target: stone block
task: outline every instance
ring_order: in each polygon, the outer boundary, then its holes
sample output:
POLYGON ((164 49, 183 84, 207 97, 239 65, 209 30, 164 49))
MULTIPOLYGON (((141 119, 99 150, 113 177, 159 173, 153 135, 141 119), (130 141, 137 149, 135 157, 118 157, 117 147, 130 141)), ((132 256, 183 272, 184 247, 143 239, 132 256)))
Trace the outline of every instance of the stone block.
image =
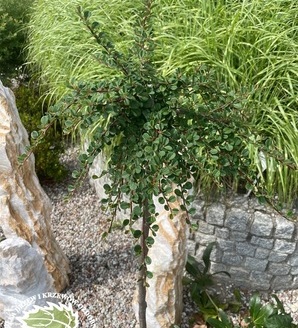
POLYGON ((237 255, 233 252, 233 253, 228 252, 224 252, 222 259, 223 264, 234 266, 239 266, 243 261, 243 256, 237 255))
POLYGON ((206 217, 206 221, 210 224, 217 226, 221 226, 221 228, 224 224, 225 208, 224 204, 216 203, 207 207, 206 217))
POLYGON ((270 214, 266 214, 258 211, 256 211, 254 215, 254 219, 252 224, 251 227, 251 234, 261 237, 268 237, 271 235, 273 228, 273 224, 272 219, 270 214))
POLYGON ((258 246, 260 246, 267 249, 271 250, 273 248, 274 240, 272 239, 268 239, 255 236, 252 236, 251 240, 251 244, 258 246))
POLYGON ((239 281, 240 279, 243 280, 248 280, 250 275, 250 272, 242 268, 236 268, 232 267, 229 271, 230 275, 231 273, 232 282, 235 279, 239 281))
POLYGON ((272 275, 267 273, 257 271, 253 271, 255 272, 252 272, 249 279, 251 283, 253 288, 250 289, 254 289, 263 290, 268 290, 270 287, 270 282, 273 277, 272 275))
POLYGON ((298 274, 298 266, 294 266, 296 267, 292 267, 290 273, 291 274, 297 276, 298 274))
POLYGON ((280 276, 274 277, 271 283, 271 288, 277 291, 280 290, 288 289, 292 287, 293 281, 293 277, 290 275, 283 275, 285 276, 280 276))
POLYGON ((245 268, 249 270, 263 272, 265 271, 268 263, 268 260, 257 259, 252 257, 246 257, 244 265, 245 268))
POLYGON ((257 248, 255 254, 255 258, 260 259, 268 259, 269 256, 271 251, 267 249, 261 248, 257 248))
POLYGON ((226 265, 222 263, 212 262, 211 260, 210 271, 212 274, 218 272, 222 271, 226 271, 229 272, 229 266, 226 265))
POLYGON ((231 231, 230 234, 230 239, 235 241, 240 242, 242 241, 243 242, 247 240, 248 234, 247 232, 231 231))
POLYGON ((289 242, 284 240, 278 239, 276 239, 275 242, 273 250, 277 252, 279 252, 289 254, 293 253, 296 247, 296 243, 294 242, 289 242))
POLYGON ((294 231, 295 227, 294 223, 281 216, 277 216, 276 219, 275 237, 279 239, 284 239, 291 240, 291 239, 293 236, 294 231))
POLYGON ((235 252, 235 243, 232 241, 227 240, 223 239, 219 239, 218 237, 217 241, 218 247, 222 250, 226 252, 235 252))
POLYGON ((275 251, 271 251, 268 259, 269 259, 270 262, 278 262, 276 263, 282 262, 287 260, 285 259, 287 259, 289 255, 288 254, 280 253, 275 251))
POLYGON ((223 239, 229 239, 230 233, 229 229, 225 228, 221 228, 223 227, 219 228, 215 227, 215 236, 223 239))
POLYGON ((268 271, 274 275, 279 276, 281 276, 288 275, 290 271, 291 267, 290 265, 283 263, 277 263, 271 262, 268 267, 268 271))
POLYGON ((198 229, 201 233, 211 235, 213 235, 215 231, 215 227, 213 225, 206 223, 208 222, 202 221, 200 220, 198 224, 199 224, 199 229, 198 229))
POLYGON ((298 268, 298 255, 297 251, 295 252, 290 255, 289 256, 288 263, 292 266, 297 266, 298 268))
POLYGON ((242 242, 240 243, 236 243, 236 253, 240 255, 253 257, 256 251, 256 246, 254 246, 247 242, 242 242))
POLYGON ((210 256, 210 260, 214 262, 221 262, 223 254, 222 249, 221 251, 218 247, 216 248, 212 251, 210 256))
POLYGON ((217 238, 213 235, 204 234, 200 232, 195 232, 195 239, 200 245, 204 245, 206 246, 211 243, 215 241, 216 239, 217 238))
POLYGON ((241 209, 234 208, 232 209, 227 211, 226 215, 225 226, 226 227, 232 230, 240 231, 242 232, 246 232, 250 220, 250 216, 248 212, 246 211, 241 210, 241 209))

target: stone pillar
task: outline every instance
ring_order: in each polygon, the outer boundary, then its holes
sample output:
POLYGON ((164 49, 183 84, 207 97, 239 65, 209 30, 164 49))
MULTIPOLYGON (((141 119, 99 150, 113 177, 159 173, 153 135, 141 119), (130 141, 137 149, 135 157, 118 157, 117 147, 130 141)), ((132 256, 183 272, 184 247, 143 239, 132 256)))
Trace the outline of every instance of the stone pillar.
POLYGON ((29 146, 28 136, 26 131, 20 120, 13 93, 10 89, 3 86, 0 80, 0 214, 0 225, 6 238, 21 238, 29 243, 42 256, 47 272, 52 278, 54 289, 59 292, 69 285, 68 274, 70 271, 68 261, 52 234, 50 217, 51 213, 51 203, 41 186, 35 172, 34 156, 33 155, 20 167, 18 157, 25 152, 26 147, 29 146))
MULTIPOLYGON (((160 214, 157 218, 157 222, 159 229, 153 246, 149 251, 148 255, 152 258, 152 263, 148 268, 154 275, 153 279, 148 280, 150 286, 147 290, 147 328, 169 328, 172 324, 180 322, 182 314, 183 306, 182 279, 187 256, 186 244, 188 227, 187 226, 185 213, 180 213, 171 221, 169 214, 157 200, 155 200, 156 209, 160 214)), ((101 172, 105 169, 105 161, 101 153, 95 160, 88 176, 96 175, 100 176, 101 172)), ((95 188, 99 198, 105 197, 103 188, 103 184, 109 181, 106 175, 103 179, 90 179, 95 188)), ((133 305, 135 314, 138 314, 137 294, 135 294, 133 305)), ((173 208, 179 208, 179 202, 171 203, 173 208)), ((118 218, 128 217, 120 214, 118 218)))
MULTIPOLYGON (((188 227, 186 221, 186 214, 183 212, 178 213, 172 220, 169 216, 169 212, 164 210, 162 204, 161 206, 156 199, 156 206, 157 210, 160 214, 157 218, 157 222, 159 229, 155 238, 155 242, 149 250, 148 256, 152 259, 152 263, 147 269, 153 273, 153 278, 148 280, 150 287, 147 288, 147 296, 146 294, 147 308, 146 318, 147 320, 147 328, 167 328, 174 324, 179 324, 182 318, 183 302, 183 291, 182 280, 187 257, 187 251, 186 247, 188 227)), ((179 202, 172 203, 172 208, 179 208, 179 202)))

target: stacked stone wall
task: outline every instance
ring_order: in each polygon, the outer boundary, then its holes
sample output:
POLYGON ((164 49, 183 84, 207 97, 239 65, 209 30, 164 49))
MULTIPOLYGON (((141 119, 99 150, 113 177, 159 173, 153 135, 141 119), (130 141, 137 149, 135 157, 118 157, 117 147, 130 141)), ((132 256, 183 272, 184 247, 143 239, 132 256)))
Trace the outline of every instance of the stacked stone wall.
POLYGON ((188 242, 188 248, 190 253, 200 260, 207 245, 212 242, 217 242, 211 255, 211 273, 223 270, 232 274, 230 279, 221 274, 220 279, 227 280, 237 286, 254 290, 266 291, 271 290, 298 289, 298 267, 297 224, 287 219, 268 206, 260 205, 257 200, 244 197, 237 197, 232 199, 209 204, 198 198, 194 205, 197 211, 192 220, 199 225, 198 230, 190 235, 188 242))

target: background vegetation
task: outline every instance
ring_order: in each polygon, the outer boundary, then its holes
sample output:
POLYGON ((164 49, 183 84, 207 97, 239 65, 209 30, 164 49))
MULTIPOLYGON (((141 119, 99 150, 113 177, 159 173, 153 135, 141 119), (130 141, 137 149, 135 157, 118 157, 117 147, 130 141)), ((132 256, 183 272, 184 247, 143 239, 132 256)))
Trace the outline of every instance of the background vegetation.
MULTIPOLYGON (((26 45, 27 31, 26 27, 29 21, 31 8, 34 0, 26 0, 22 1, 16 0, 0 0, 0 78, 5 86, 13 86, 16 98, 16 102, 21 118, 23 124, 29 134, 39 126, 41 118, 48 105, 48 101, 42 102, 40 89, 38 83, 30 76, 29 71, 25 69, 26 55, 26 45)), ((63 178, 66 172, 64 167, 59 163, 59 157, 63 150, 63 146, 61 132, 57 126, 56 129, 51 129, 42 143, 35 150, 35 166, 37 174, 42 181, 59 180, 63 178)))
MULTIPOLYGON (((296 167, 276 158, 291 160, 298 164, 297 124, 298 119, 297 102, 298 87, 297 42, 298 33, 296 27, 298 4, 292 1, 238 1, 232 0, 220 1, 170 1, 162 0, 153 5, 156 16, 153 24, 154 28, 156 50, 154 59, 159 71, 166 77, 179 67, 187 71, 202 64, 207 64, 215 70, 219 82, 223 82, 231 92, 241 93, 247 100, 245 111, 247 118, 257 129, 259 137, 271 145, 271 152, 265 154, 267 170, 264 174, 260 158, 261 148, 251 140, 250 153, 252 164, 260 174, 260 181, 271 197, 277 192, 281 201, 291 202, 297 193, 298 183, 298 175, 296 167)), ((104 27, 115 43, 117 48, 127 54, 133 41, 133 23, 141 1, 130 1, 120 2, 116 0, 108 1, 82 0, 72 1, 44 0, 35 2, 34 11, 30 26, 30 35, 29 56, 31 63, 38 67, 42 82, 47 84, 51 97, 59 98, 69 91, 68 86, 72 79, 90 81, 118 74, 116 70, 107 69, 98 58, 97 46, 86 30, 82 29, 75 12, 79 4, 92 11, 93 15, 104 27)), ((203 189, 209 188, 211 179, 205 171, 198 176, 198 183, 203 189)), ((228 185, 237 186, 237 176, 231 184, 229 180, 228 185)))

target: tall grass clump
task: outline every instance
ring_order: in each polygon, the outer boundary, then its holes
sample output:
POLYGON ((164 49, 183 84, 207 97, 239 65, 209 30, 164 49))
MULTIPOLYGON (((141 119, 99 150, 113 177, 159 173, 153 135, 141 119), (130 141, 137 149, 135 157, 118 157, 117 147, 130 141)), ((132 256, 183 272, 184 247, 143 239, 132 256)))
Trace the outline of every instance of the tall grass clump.
MULTIPOLYGON (((161 0, 155 2, 154 9, 156 15, 153 23, 155 39, 155 61, 157 69, 165 76, 169 75, 178 67, 184 70, 193 70, 204 64, 212 68, 216 75, 219 83, 225 84, 232 93, 240 94, 247 99, 244 113, 254 130, 250 142, 250 155, 253 167, 261 173, 259 183, 263 185, 270 197, 278 194, 280 201, 290 203, 297 193, 298 187, 298 128, 298 32, 297 28, 298 12, 298 5, 297 1, 265 0, 213 0, 179 0, 175 1, 161 0), (263 149, 257 145, 260 139, 270 145, 271 152, 265 152, 266 172, 260 160, 263 149)), ((141 4, 140 0, 117 1, 77 0, 36 0, 30 26, 29 61, 39 73, 42 81, 48 85, 51 95, 57 99, 68 93, 68 86, 72 80, 92 81, 108 77, 112 78, 118 73, 102 65, 97 55, 98 50, 97 45, 83 28, 76 14, 76 9, 79 5, 91 11, 94 18, 100 22, 119 50, 126 54, 133 42, 133 25, 141 4)), ((208 186, 208 177, 201 174, 199 181, 208 186)), ((239 178, 235 177, 236 185, 239 178)))

